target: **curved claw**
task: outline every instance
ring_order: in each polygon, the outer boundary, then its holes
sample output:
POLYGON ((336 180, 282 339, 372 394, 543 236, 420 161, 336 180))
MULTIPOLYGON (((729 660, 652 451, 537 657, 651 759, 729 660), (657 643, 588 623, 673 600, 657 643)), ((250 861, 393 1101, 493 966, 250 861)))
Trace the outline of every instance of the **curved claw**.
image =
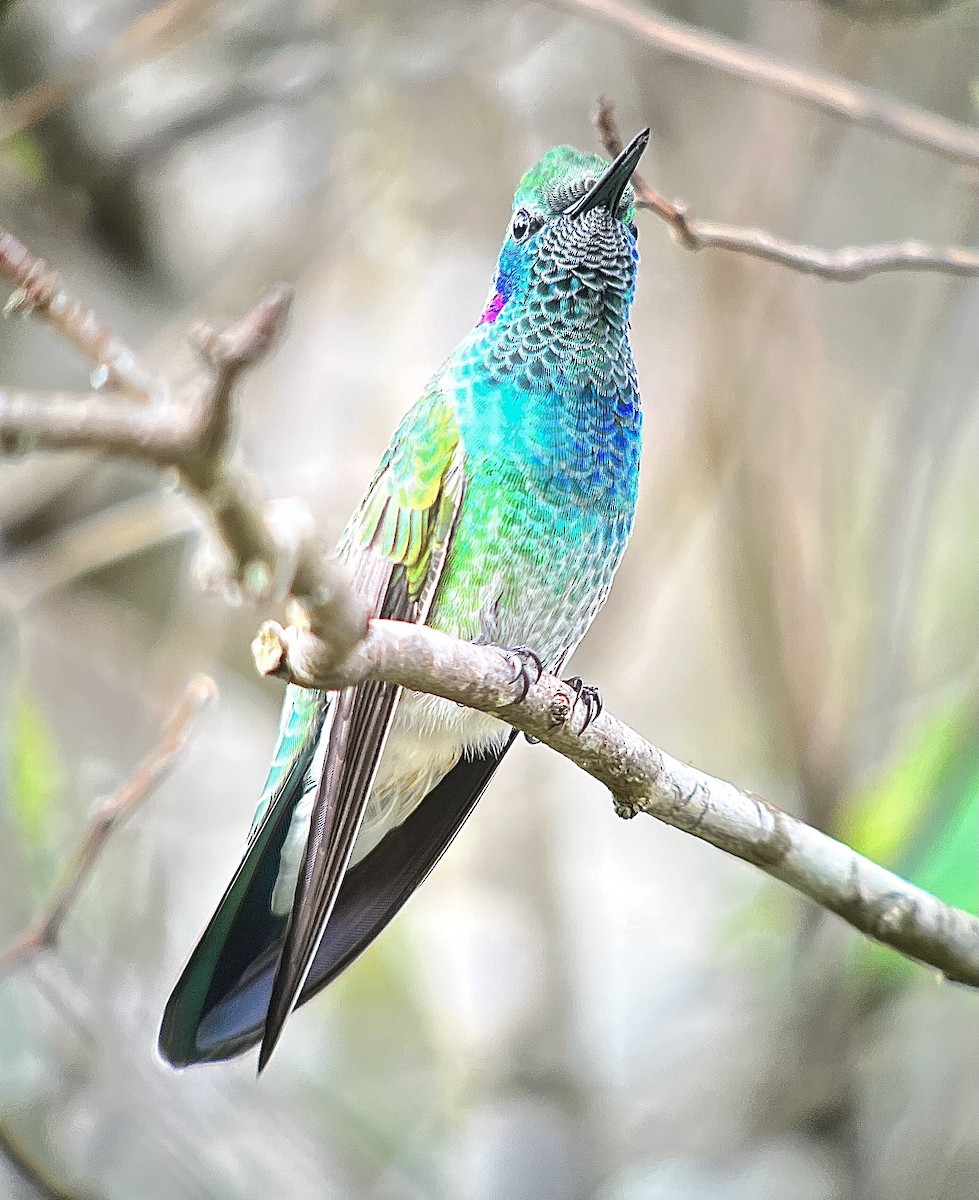
POLYGON ((585 684, 580 677, 574 676, 563 681, 574 690, 576 698, 576 706, 579 700, 584 704, 585 710, 584 719, 579 733, 584 733, 603 711, 604 703, 601 693, 597 687, 585 684))
POLYGON ((502 648, 505 655, 514 665, 514 675, 510 682, 514 684, 521 683, 521 692, 513 703, 520 703, 525 700, 531 685, 537 683, 543 673, 543 665, 539 656, 532 650, 523 646, 512 648, 502 648), (531 670, 535 672, 531 679, 531 670))

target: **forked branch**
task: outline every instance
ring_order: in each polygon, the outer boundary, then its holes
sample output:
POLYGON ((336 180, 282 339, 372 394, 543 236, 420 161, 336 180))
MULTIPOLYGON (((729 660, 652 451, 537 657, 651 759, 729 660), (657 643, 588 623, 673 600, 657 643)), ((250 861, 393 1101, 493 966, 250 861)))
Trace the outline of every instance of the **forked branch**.
MULTIPOLYGON (((861 246, 851 246, 831 251, 788 241, 765 230, 741 227, 691 218, 682 203, 667 199, 637 173, 632 177, 637 207, 652 212, 668 225, 678 243, 688 250, 722 249, 769 261, 801 273, 836 282, 857 282, 876 274, 904 271, 932 272, 964 277, 979 277, 979 252, 963 247, 936 247, 916 240, 861 246)), ((622 151, 623 143, 614 114, 614 104, 605 97, 600 97, 594 123, 604 149, 613 159, 622 151)))
POLYGON ((229 577, 242 592, 256 600, 280 599, 288 595, 299 598, 310 618, 339 647, 351 648, 365 631, 367 614, 346 585, 346 573, 327 556, 311 521, 294 523, 288 530, 272 519, 252 478, 232 456, 233 396, 243 372, 266 356, 282 334, 291 303, 291 290, 283 285, 272 289, 244 318, 224 331, 202 322, 189 333, 200 359, 200 374, 176 395, 168 380, 147 369, 122 339, 109 332, 89 309, 68 296, 59 277, 12 235, 0 230, 0 274, 15 287, 4 311, 27 313, 42 319, 81 351, 119 392, 44 395, 0 390, 0 450, 91 450, 140 460, 175 471, 184 487, 199 501, 230 553, 229 577))

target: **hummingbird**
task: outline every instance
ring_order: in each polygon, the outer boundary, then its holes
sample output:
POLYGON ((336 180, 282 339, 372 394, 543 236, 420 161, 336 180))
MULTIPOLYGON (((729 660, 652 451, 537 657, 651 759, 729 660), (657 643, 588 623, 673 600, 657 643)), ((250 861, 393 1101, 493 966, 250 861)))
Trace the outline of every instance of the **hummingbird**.
MULTIPOLYGON (((631 177, 650 137, 645 129, 611 162, 564 145, 548 151, 521 179, 488 297, 478 321, 433 376, 394 434, 337 550, 375 616, 426 624, 455 637, 506 649, 525 696, 533 672, 560 672, 605 601, 631 531, 637 498, 641 439, 641 406, 629 334, 639 258, 631 177)), ((334 693, 288 686, 268 775, 240 865, 168 1000, 159 1036, 160 1054, 175 1067, 228 1059, 261 1042, 258 1070, 264 1069, 292 1010, 326 986, 372 942, 431 871, 466 820, 517 734, 497 718, 385 683, 368 681, 334 693)), ((589 721, 600 711, 601 696, 575 679, 589 721)))

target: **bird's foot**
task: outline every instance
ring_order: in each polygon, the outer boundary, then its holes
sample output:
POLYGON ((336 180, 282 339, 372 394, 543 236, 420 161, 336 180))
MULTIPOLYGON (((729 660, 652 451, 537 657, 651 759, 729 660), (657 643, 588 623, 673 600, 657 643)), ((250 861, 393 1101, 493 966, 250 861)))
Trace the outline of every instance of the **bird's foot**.
MULTIPOLYGON (((513 648, 501 647, 502 652, 514 667, 514 674, 510 683, 521 685, 521 692, 514 703, 521 703, 527 696, 530 686, 539 680, 543 671, 543 665, 541 659, 535 652, 524 646, 513 648)), ((525 732, 524 736, 529 745, 539 744, 539 739, 525 732)))
POLYGON ((514 668, 513 676, 509 683, 520 686, 520 693, 513 703, 520 703, 525 700, 531 686, 538 682, 543 672, 543 665, 541 659, 535 652, 524 646, 513 648, 500 647, 501 651, 514 668))
POLYGON ((585 684, 580 677, 574 676, 563 681, 574 690, 576 696, 575 707, 580 703, 584 706, 584 718, 579 733, 584 733, 603 711, 604 703, 601 693, 597 687, 585 684))

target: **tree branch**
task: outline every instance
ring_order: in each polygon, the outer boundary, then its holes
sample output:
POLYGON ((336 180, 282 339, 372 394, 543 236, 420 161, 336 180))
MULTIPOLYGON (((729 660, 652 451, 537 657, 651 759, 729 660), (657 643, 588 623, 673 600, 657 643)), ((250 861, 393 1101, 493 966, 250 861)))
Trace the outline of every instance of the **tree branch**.
MULTIPOLYGON (((852 246, 832 251, 790 242, 763 230, 740 227, 690 218, 683 203, 667 200, 636 172, 632 180, 636 195, 636 206, 652 212, 668 225, 678 243, 688 250, 723 249, 770 261, 802 273, 837 282, 856 282, 875 274, 899 271, 927 271, 965 277, 979 277, 979 252, 961 247, 939 248, 914 240, 870 246, 852 246)), ((613 102, 600 96, 594 121, 600 140, 609 157, 616 158, 624 144, 615 119, 613 102)))
POLYGON ((793 66, 763 52, 747 48, 728 38, 647 10, 639 11, 616 0, 548 0, 551 6, 576 15, 584 15, 629 34, 668 55, 693 61, 755 84, 793 100, 872 131, 931 152, 952 161, 974 167, 979 165, 979 130, 902 103, 829 74, 793 66))
POLYGON ((0 229, 0 275, 12 283, 15 289, 4 306, 3 314, 6 318, 15 314, 40 316, 63 338, 78 349, 93 365, 93 385, 100 386, 104 383, 140 400, 155 399, 155 390, 163 383, 140 363, 134 351, 117 335, 108 330, 91 310, 71 298, 63 291, 59 277, 10 233, 0 229))
POLYGON ((979 918, 951 907, 750 792, 677 761, 605 711, 582 731, 584 713, 571 686, 545 673, 518 702, 522 684, 514 682, 512 662, 498 649, 460 642, 434 630, 401 622, 372 620, 366 637, 351 657, 338 660, 306 630, 286 629, 267 621, 252 646, 258 669, 304 686, 335 689, 373 678, 435 695, 498 717, 558 752, 610 788, 618 815, 628 818, 645 812, 756 866, 833 911, 863 933, 939 970, 947 978, 979 987, 979 918))
POLYGON ((295 522, 287 529, 271 519, 250 476, 231 457, 234 391, 245 370, 269 353, 283 331, 291 302, 291 290, 283 285, 272 289, 242 320, 222 332, 203 322, 190 332, 203 366, 200 377, 190 382, 182 396, 173 396, 168 381, 143 367, 132 350, 62 289, 60 278, 11 234, 0 229, 0 274, 16 287, 3 312, 31 313, 49 324, 136 401, 125 402, 112 395, 48 396, 0 392, 0 449, 96 449, 174 469, 185 487, 198 499, 232 556, 229 574, 239 589, 254 599, 278 599, 290 594, 302 602, 308 618, 335 647, 351 649, 363 635, 368 612, 347 585, 347 573, 328 557, 311 521, 295 522))
MULTIPOLYGON (((835 912, 864 933, 936 968, 948 978, 979 987, 979 919, 949 906, 756 796, 676 761, 605 712, 583 731, 571 689, 553 676, 543 676, 518 704, 510 662, 496 649, 462 643, 430 629, 399 622, 369 620, 338 565, 324 558, 314 531, 304 528, 287 548, 229 454, 233 389, 243 370, 271 346, 285 318, 289 296, 279 288, 223 335, 205 327, 196 335, 208 376, 189 405, 167 404, 175 426, 168 461, 211 514, 240 569, 258 559, 273 578, 280 576, 292 598, 290 627, 266 622, 252 646, 259 669, 307 687, 341 688, 371 678, 434 694, 495 715, 544 742, 610 787, 620 816, 648 813, 757 866, 835 912)), ((23 436, 14 411, 0 397, 0 443, 23 436)), ((134 417, 132 443, 119 452, 140 454, 139 430, 134 417)), ((40 416, 32 410, 32 435, 40 437, 40 416)))
POLYGON ((31 926, 0 952, 0 977, 56 944, 62 925, 91 873, 106 843, 116 828, 136 811, 162 781, 187 741, 197 717, 216 693, 215 685, 209 677, 200 674, 189 683, 177 708, 165 724, 158 743, 117 790, 98 805, 82 838, 67 865, 62 879, 46 907, 31 926))

